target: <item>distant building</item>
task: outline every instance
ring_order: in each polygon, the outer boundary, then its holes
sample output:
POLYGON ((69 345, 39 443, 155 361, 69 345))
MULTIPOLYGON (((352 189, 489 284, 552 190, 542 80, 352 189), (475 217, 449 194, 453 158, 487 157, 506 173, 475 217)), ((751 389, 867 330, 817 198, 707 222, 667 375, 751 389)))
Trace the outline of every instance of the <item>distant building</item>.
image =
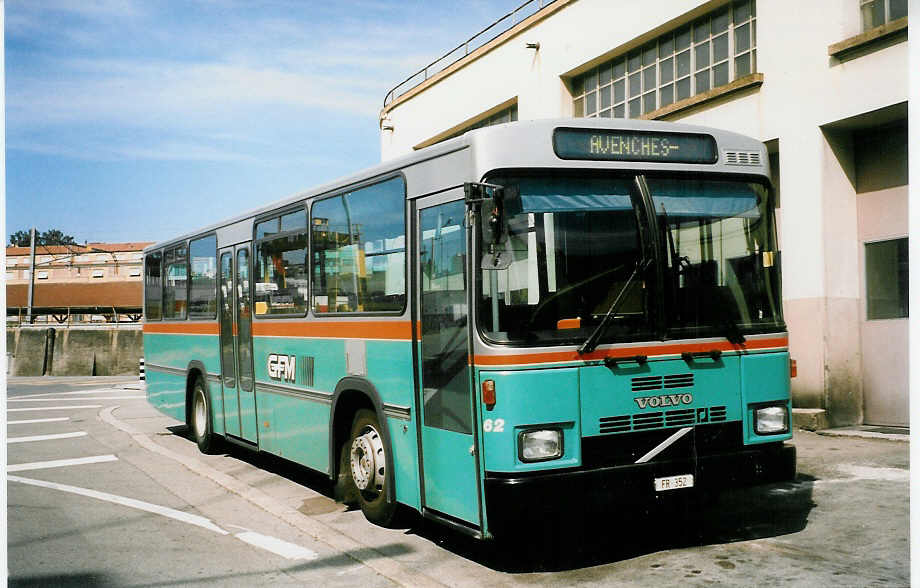
POLYGON ((908 87, 907 0, 759 0, 619 2, 599 0, 533 0, 401 84, 386 96, 380 118, 382 159, 387 160, 482 126, 517 120, 571 117, 643 118, 713 126, 756 137, 766 143, 777 190, 779 237, 783 252, 784 310, 799 375, 792 381, 795 407, 821 409, 832 424, 908 425, 907 101, 908 87))
MULTIPOLYGON (((96 322, 138 322, 142 316, 143 298, 142 284, 143 248, 151 243, 89 243, 85 245, 49 246, 36 245, 35 266, 35 277, 33 285, 33 322, 56 324, 96 322)), ((7 325, 23 324, 27 321, 30 260, 30 247, 7 247, 6 254, 7 325)))

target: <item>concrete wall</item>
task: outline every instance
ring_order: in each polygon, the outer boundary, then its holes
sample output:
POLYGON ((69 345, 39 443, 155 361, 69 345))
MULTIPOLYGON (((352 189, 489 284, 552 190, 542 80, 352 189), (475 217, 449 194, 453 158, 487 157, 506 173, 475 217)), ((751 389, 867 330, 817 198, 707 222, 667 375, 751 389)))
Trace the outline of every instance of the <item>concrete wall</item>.
POLYGON ((53 347, 49 348, 48 328, 7 328, 7 352, 14 355, 9 374, 14 376, 69 375, 97 375, 101 376, 138 374, 138 359, 143 356, 143 337, 140 328, 91 328, 68 328, 55 329, 53 347), (48 357, 44 375, 42 371, 46 362, 46 352, 48 357))

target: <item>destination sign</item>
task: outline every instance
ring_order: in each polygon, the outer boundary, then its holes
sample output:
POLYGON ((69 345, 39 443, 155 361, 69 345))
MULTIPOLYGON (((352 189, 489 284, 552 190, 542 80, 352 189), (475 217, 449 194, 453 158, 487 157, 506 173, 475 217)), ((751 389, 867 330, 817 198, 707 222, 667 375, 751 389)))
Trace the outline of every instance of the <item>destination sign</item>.
POLYGON ((554 150, 557 156, 563 159, 658 162, 711 164, 717 161, 716 143, 713 137, 706 135, 625 130, 609 130, 570 128, 559 128, 554 131, 554 150))

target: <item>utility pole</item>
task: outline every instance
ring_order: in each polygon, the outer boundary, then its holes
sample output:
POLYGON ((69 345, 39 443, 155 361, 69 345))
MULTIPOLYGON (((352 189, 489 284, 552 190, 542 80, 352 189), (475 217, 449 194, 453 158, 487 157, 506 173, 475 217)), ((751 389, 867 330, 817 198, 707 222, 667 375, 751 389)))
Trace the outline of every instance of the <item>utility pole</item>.
POLYGON ((29 269, 30 278, 28 290, 27 323, 32 324, 34 319, 32 311, 33 309, 34 291, 35 271, 35 252, 36 230, 34 227, 30 229, 30 271, 29 269))

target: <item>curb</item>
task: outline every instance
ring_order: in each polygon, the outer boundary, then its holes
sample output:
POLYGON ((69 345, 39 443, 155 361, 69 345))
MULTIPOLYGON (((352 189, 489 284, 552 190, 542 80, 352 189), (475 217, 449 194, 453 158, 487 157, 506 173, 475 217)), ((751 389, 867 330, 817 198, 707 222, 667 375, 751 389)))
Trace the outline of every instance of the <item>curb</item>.
POLYGON ((99 416, 102 421, 129 435, 133 440, 146 449, 180 463, 193 472, 209 479, 233 493, 252 503, 336 551, 373 570, 397 584, 408 587, 441 587, 447 586, 428 576, 413 571, 370 546, 364 544, 319 521, 286 506, 259 489, 254 488, 195 459, 178 454, 160 445, 128 424, 114 417, 113 412, 120 406, 111 406, 100 411, 99 416))
POLYGON ((823 430, 828 428, 828 423, 825 409, 792 408, 792 415, 793 424, 795 428, 811 431, 816 431, 823 430))
POLYGON ((860 438, 869 439, 884 440, 892 442, 910 443, 910 435, 900 434, 882 433, 852 429, 825 429, 814 432, 821 436, 835 437, 860 438))

